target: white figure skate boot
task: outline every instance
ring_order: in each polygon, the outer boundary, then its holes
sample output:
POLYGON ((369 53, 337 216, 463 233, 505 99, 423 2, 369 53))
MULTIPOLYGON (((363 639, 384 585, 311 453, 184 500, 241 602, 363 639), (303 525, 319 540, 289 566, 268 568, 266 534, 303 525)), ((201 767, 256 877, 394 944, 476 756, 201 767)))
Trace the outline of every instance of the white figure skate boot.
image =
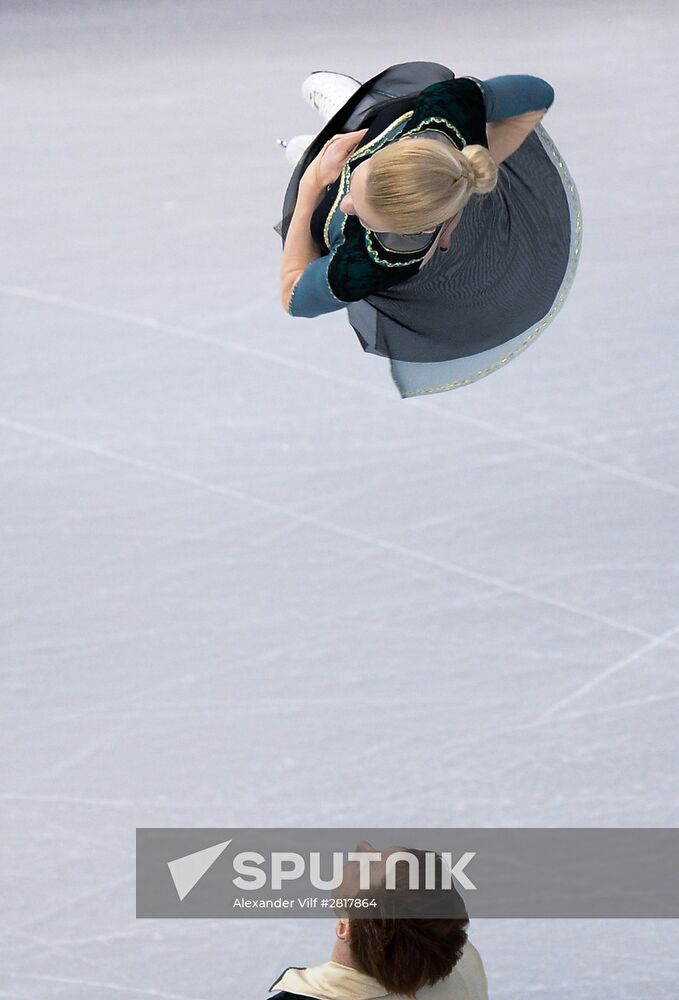
POLYGON ((360 81, 347 75, 328 71, 314 71, 303 82, 301 88, 301 94, 308 103, 317 110, 325 125, 334 115, 349 99, 361 85, 360 81))
POLYGON ((277 139, 278 144, 285 148, 287 162, 294 168, 308 147, 315 138, 315 135, 309 134, 294 136, 289 140, 277 139))
MULTIPOLYGON (((349 99, 361 85, 360 81, 343 74, 323 71, 315 71, 304 80, 301 89, 302 96, 321 116, 325 125, 333 116, 349 99)), ((315 136, 306 134, 297 136, 289 140, 277 139, 278 144, 285 148, 287 161, 293 168, 297 164, 315 136)))

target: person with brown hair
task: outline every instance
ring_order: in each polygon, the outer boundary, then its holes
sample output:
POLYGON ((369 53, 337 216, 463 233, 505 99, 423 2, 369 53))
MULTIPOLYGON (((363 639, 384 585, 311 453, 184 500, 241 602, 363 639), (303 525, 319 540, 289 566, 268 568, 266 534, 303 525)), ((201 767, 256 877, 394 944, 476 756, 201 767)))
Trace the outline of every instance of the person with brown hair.
POLYGON ((364 350, 390 359, 392 377, 403 398, 442 391, 471 383, 506 364, 535 340, 560 309, 571 287, 579 257, 582 221, 577 192, 561 155, 539 121, 553 103, 554 89, 538 76, 517 75, 492 78, 458 77, 438 63, 417 62, 394 65, 363 84, 344 77, 348 89, 338 88, 340 106, 318 100, 316 89, 340 74, 312 73, 303 87, 316 104, 332 111, 319 135, 291 141, 291 162, 298 156, 284 199, 282 218, 275 228, 284 242, 280 278, 281 301, 289 316, 311 318, 344 308, 364 350))
MULTIPOLYGON (((388 888, 388 858, 406 849, 394 846, 381 852, 381 861, 370 866, 370 888, 358 890, 358 861, 345 864, 342 886, 337 891, 339 897, 374 901, 375 909, 356 909, 353 916, 344 909, 336 924, 336 941, 329 961, 311 968, 290 967, 279 976, 270 989, 278 991, 272 1000, 387 1000, 398 997, 409 997, 418 1000, 488 1000, 487 981, 480 955, 468 939, 467 930, 469 920, 462 899, 454 888, 441 888, 444 865, 440 856, 436 856, 437 889, 409 888, 410 869, 404 861, 394 859, 394 888, 388 888), (366 917, 365 912, 378 914, 366 917)), ((424 886, 426 864, 424 851, 407 848, 407 853, 417 859, 419 886, 424 886)), ((356 850, 376 851, 371 845, 363 841, 356 850)))

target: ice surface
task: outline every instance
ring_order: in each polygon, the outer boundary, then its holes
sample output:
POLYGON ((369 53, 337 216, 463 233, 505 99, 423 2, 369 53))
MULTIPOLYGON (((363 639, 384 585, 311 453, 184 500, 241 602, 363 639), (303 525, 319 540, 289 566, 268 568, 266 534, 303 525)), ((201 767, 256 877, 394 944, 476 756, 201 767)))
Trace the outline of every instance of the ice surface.
MULTIPOLYGON (((3 952, 0 997, 197 1000, 261 997, 283 967, 325 961, 334 937, 330 921, 135 921, 134 834, 136 826, 445 826, 677 825, 679 680, 677 390, 676 5, 668 3, 434 3, 253 4, 193 1, 57 3, 2 5, 1 281, 2 613, 3 952), (366 80, 388 64, 426 58, 479 77, 525 71, 549 78, 558 97, 545 122, 579 185, 584 215, 583 258, 571 297, 554 323, 524 355, 482 382, 435 398, 400 401, 383 360, 363 354, 342 312, 307 321, 286 316, 279 303, 277 222, 289 169, 275 139, 316 130, 321 122, 298 94, 310 71, 329 68, 366 80)), ((676 996, 679 948, 676 922, 482 922, 473 927, 495 999, 659 1000, 676 996)))

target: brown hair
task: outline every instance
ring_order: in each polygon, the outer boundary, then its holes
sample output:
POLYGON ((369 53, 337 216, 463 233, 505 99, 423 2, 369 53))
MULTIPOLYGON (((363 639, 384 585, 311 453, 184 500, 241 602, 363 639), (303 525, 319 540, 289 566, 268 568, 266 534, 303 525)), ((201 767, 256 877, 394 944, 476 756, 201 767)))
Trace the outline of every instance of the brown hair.
POLYGON ((452 218, 464 207, 472 194, 485 194, 493 190, 497 183, 498 167, 488 151, 483 145, 467 145, 460 152, 450 144, 424 136, 413 136, 418 141, 395 141, 372 154, 365 190, 366 200, 371 210, 382 219, 389 220, 390 231, 406 234, 420 232, 452 218))
MULTIPOLYGON (((466 912, 462 901, 455 889, 441 890, 408 890, 408 871, 405 863, 397 862, 395 866, 395 889, 387 893, 384 877, 379 885, 371 887, 366 894, 376 900, 379 917, 350 919, 351 934, 349 944, 353 957, 362 970, 379 982, 388 993, 412 997, 424 986, 433 985, 450 974, 459 960, 467 938, 468 917, 459 915, 466 912), (420 908, 426 914, 433 912, 457 913, 455 917, 411 917, 420 908), (395 915, 407 908, 408 917, 395 915)), ((422 885, 425 869, 425 852, 408 848, 418 859, 422 885)), ((442 860, 436 856, 436 884, 441 882, 442 860)))

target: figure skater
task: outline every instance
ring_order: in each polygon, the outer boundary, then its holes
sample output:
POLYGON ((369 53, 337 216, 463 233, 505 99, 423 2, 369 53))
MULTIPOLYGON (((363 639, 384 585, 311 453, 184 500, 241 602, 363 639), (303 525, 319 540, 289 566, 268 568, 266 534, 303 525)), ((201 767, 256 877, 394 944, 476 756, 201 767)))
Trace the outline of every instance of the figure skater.
MULTIPOLYGON (((371 865, 369 890, 357 890, 357 862, 348 862, 339 895, 343 899, 365 898, 372 908, 343 910, 336 924, 336 941, 329 961, 309 968, 288 967, 269 988, 277 993, 271 1000, 389 1000, 406 997, 422 1000, 488 1000, 485 970, 479 954, 467 937, 469 919, 462 899, 455 889, 410 889, 408 883, 410 871, 403 861, 395 865, 395 889, 387 890, 385 886, 385 862, 389 855, 403 848, 390 848, 381 852, 382 862, 371 865)), ((425 851, 409 850, 418 860, 420 885, 425 885, 425 851)), ((436 879, 441 878, 442 862, 440 855, 436 855, 436 879)), ((357 851, 376 851, 368 842, 360 842, 357 851)))
POLYGON ((282 220, 274 227, 282 237, 281 301, 290 316, 311 318, 344 308, 364 350, 390 359, 392 376, 402 398, 435 393, 469 384, 502 367, 535 340, 561 307, 571 286, 580 254, 581 215, 577 190, 561 156, 540 121, 555 99, 552 87, 539 77, 523 75, 502 76, 486 80, 455 76, 447 67, 427 61, 393 65, 363 84, 342 74, 315 71, 303 82, 302 94, 321 114, 326 124, 316 136, 299 136, 284 145, 294 169, 285 195, 282 220))

